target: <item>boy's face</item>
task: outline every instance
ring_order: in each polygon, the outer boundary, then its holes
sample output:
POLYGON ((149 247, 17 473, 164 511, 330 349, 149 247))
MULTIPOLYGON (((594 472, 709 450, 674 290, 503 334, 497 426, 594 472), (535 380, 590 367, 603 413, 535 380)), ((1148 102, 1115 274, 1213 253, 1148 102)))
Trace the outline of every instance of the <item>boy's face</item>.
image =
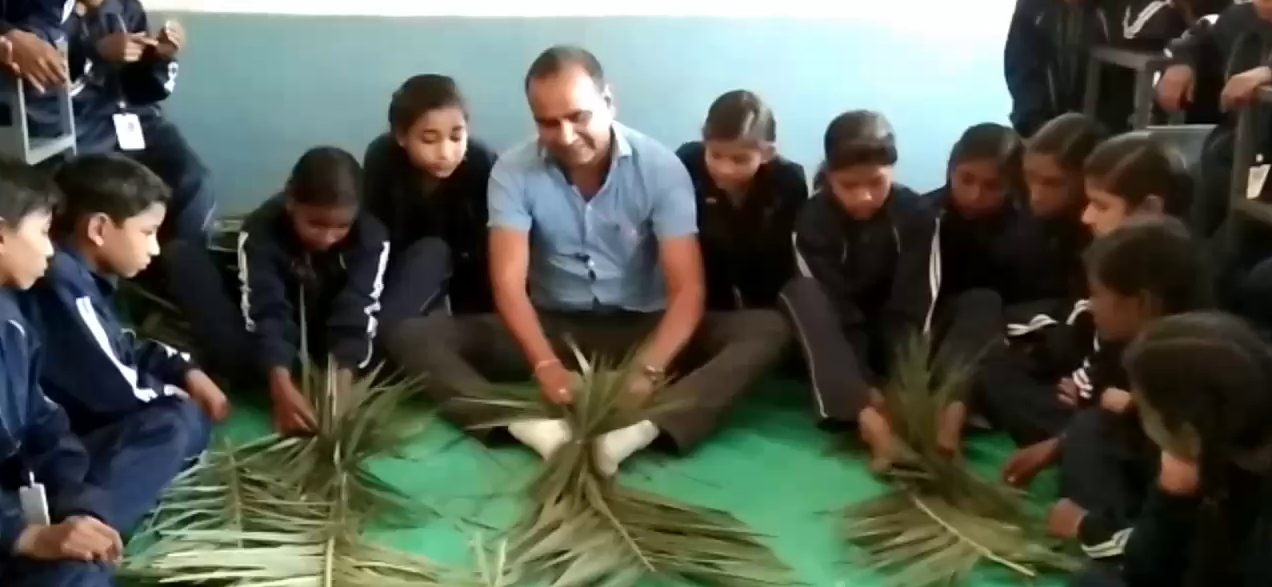
POLYGON ((468 131, 465 116, 462 110, 456 107, 447 107, 428 111, 416 121, 405 134, 400 134, 395 137, 398 144, 406 151, 413 166, 438 179, 445 179, 453 173, 463 160, 468 146, 468 131))
POLYGON ((771 148, 766 149, 744 141, 722 141, 710 140, 705 142, 705 166, 714 184, 725 191, 733 191, 744 190, 755 176, 762 164, 770 158, 771 148))
POLYGON ((890 193, 893 181, 893 170, 891 166, 863 164, 826 172, 826 181, 833 195, 846 212, 854 219, 863 221, 872 218, 885 203, 890 193))
POLYGON ((15 227, 5 223, 0 229, 0 269, 7 286, 25 290, 31 287, 47 270, 49 258, 54 254, 54 249, 49 237, 51 214, 47 209, 30 213, 21 219, 15 227))
POLYGON ((1150 195, 1139 207, 1129 208, 1126 200, 1100 187, 1095 183, 1086 181, 1087 204, 1080 219, 1096 238, 1109 234, 1124 224, 1129 217, 1141 214, 1161 214, 1161 199, 1150 195))
POLYGON ((950 172, 950 181, 953 203, 961 216, 972 219, 989 216, 1001 210, 1006 200, 1008 188, 1002 176, 1001 169, 997 162, 991 159, 966 161, 955 166, 950 172))
POLYGON ((162 204, 153 204, 148 208, 139 214, 117 223, 104 214, 98 214, 89 219, 89 239, 95 245, 99 264, 111 273, 126 278, 132 278, 148 267, 152 259, 160 253, 157 235, 166 213, 166 206, 162 204))
POLYGON ((540 144, 548 150, 555 159, 568 167, 579 167, 599 164, 599 160, 608 151, 613 119, 613 104, 609 88, 600 88, 581 66, 572 65, 549 77, 531 80, 527 89, 527 97, 536 125, 540 144))
POLYGON ((1102 339, 1114 342, 1125 342, 1134 337, 1147 323, 1153 319, 1154 313, 1148 302, 1147 295, 1127 296, 1105 287, 1093 275, 1088 277, 1090 293, 1089 309, 1098 334, 1102 339))
POLYGON ((287 203, 287 208, 294 232, 305 248, 312 252, 325 252, 346 238, 355 220, 358 210, 356 206, 319 206, 299 203, 289 199, 287 203))
POLYGON ((1074 206, 1081 195, 1082 184, 1066 173, 1053 156, 1047 155, 1026 153, 1023 159, 1024 175, 1029 194, 1030 209, 1034 216, 1040 218, 1048 218, 1063 214, 1074 206))

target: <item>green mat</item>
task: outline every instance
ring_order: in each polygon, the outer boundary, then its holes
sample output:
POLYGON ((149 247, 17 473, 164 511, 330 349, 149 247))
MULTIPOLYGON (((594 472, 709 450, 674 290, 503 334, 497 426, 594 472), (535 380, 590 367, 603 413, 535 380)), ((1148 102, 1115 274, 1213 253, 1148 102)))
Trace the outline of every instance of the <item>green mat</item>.
MULTIPOLYGON (((736 409, 715 436, 687 458, 647 451, 627 462, 621 474, 624 482, 690 502, 727 510, 769 538, 769 543, 809 586, 885 586, 887 579, 871 573, 854 560, 840 533, 844 505, 878 494, 884 487, 869 475, 863 458, 846 448, 842 438, 815 428, 805 385, 774 380, 766 383, 736 409)), ((421 439, 403 451, 410 461, 386 461, 377 464, 386 478, 445 513, 446 517, 413 530, 373 531, 384 544, 452 565, 471 566, 470 542, 479 531, 486 540, 497 539, 518 515, 522 485, 537 471, 538 459, 527 448, 511 445, 488 449, 444 421, 434 420, 421 439)), ((269 431, 268 406, 257 398, 238 398, 232 419, 221 432, 235 442, 253 438, 269 431)), ((967 455, 973 467, 991 476, 1013 447, 1004 436, 972 435, 967 455)), ((991 569, 982 573, 974 585, 1018 585, 1020 579, 991 569)), ((1036 494, 1054 494, 1054 477, 1045 473, 1035 484, 1036 494)), ((428 418, 423 402, 409 406, 411 412, 428 418)), ((1063 579, 1052 577, 1035 582, 1039 585, 1061 585, 1063 579)))

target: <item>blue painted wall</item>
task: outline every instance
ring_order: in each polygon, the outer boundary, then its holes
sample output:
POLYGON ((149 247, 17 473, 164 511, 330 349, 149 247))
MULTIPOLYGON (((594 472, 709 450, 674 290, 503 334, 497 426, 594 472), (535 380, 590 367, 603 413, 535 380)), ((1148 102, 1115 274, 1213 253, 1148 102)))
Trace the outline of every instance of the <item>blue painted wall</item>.
POLYGON ((757 91, 774 105, 779 125, 779 149, 811 169, 819 162, 822 131, 831 117, 852 107, 880 109, 892 119, 901 140, 900 179, 918 190, 939 186, 949 147, 965 127, 983 121, 1005 121, 1010 104, 1001 76, 1003 33, 931 32, 935 25, 890 27, 877 21, 843 20, 684 18, 519 18, 491 19, 275 16, 189 13, 171 15, 186 24, 189 39, 177 92, 167 108, 215 174, 224 212, 245 212, 281 185, 292 162, 305 148, 319 144, 340 145, 360 155, 367 142, 384 128, 389 94, 403 79, 415 73, 440 72, 455 76, 470 99, 474 134, 501 150, 533 130, 521 87, 525 69, 536 54, 553 43, 581 43, 599 56, 614 87, 621 120, 673 146, 695 137, 709 102, 722 92, 739 87, 757 91))

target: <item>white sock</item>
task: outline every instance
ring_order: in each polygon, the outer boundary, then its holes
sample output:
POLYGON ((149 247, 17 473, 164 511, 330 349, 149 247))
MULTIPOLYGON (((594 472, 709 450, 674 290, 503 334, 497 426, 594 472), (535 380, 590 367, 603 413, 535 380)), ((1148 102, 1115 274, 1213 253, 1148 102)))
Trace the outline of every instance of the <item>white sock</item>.
POLYGON ((552 420, 538 419, 516 422, 508 425, 508 431, 516 439, 537 452, 547 461, 559 448, 571 440, 572 433, 567 423, 560 419, 552 420))
POLYGON ((606 476, 614 475, 622 462, 635 453, 647 447, 659 436, 660 432, 656 425, 650 421, 646 420, 622 429, 614 430, 602 436, 597 442, 594 457, 599 470, 606 476))

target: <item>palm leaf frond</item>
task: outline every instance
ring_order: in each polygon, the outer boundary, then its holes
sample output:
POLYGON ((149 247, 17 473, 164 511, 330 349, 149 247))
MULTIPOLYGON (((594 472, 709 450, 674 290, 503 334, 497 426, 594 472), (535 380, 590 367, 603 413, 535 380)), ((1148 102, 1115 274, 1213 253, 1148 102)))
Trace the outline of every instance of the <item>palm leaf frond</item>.
POLYGON ((622 487, 599 471, 593 460, 595 444, 602 435, 683 407, 679 399, 656 391, 642 399, 629 392, 635 372, 631 359, 614 365, 584 359, 574 346, 581 372, 570 407, 563 408, 541 404, 534 390, 526 386, 495 387, 465 400, 503 414, 487 425, 498 426, 524 419, 565 417, 575 437, 553 455, 527 489, 533 507, 511 533, 508 554, 511 564, 535 576, 547 578, 552 587, 604 586, 623 587, 636 584, 642 577, 655 576, 685 580, 704 585, 757 586, 794 584, 791 570, 736 518, 725 512, 681 503, 653 494, 622 487))
POLYGON ((872 569, 890 574, 891 583, 899 587, 921 587, 958 584, 983 563, 991 563, 1030 579, 1044 572, 1078 570, 1079 560, 1059 549, 1059 543, 1048 537, 1038 511, 1030 506, 1020 491, 973 474, 938 448, 936 432, 941 411, 966 385, 971 371, 967 364, 946 364, 938 374, 932 367, 930 345, 926 338, 915 338, 899 354, 884 394, 897 442, 902 445, 899 466, 889 473, 890 489, 885 494, 847 508, 846 534, 849 541, 859 548, 872 569))

